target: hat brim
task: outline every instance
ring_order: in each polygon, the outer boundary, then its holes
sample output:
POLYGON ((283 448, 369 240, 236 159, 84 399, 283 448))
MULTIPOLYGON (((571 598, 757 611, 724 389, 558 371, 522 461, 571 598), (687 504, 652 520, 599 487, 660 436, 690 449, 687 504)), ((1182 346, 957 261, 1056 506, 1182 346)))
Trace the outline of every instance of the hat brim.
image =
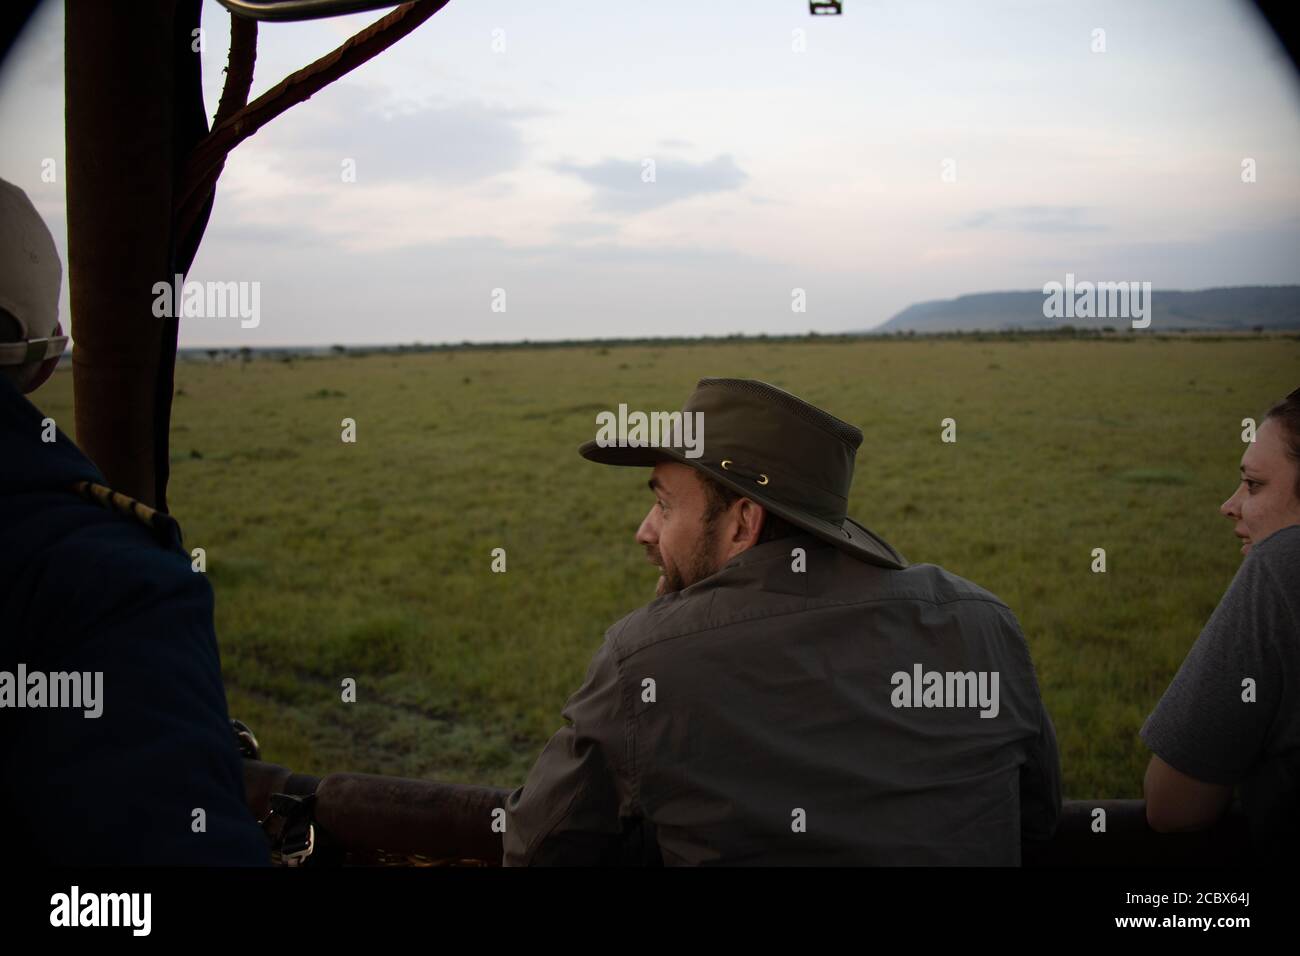
POLYGON ((592 439, 580 445, 579 454, 588 460, 607 465, 651 467, 659 462, 675 462, 693 467, 719 483, 756 502, 788 522, 869 563, 896 570, 907 568, 908 562, 899 552, 871 530, 849 517, 840 525, 788 507, 755 490, 753 486, 740 483, 726 472, 687 456, 680 450, 670 447, 626 446, 605 446, 592 439))

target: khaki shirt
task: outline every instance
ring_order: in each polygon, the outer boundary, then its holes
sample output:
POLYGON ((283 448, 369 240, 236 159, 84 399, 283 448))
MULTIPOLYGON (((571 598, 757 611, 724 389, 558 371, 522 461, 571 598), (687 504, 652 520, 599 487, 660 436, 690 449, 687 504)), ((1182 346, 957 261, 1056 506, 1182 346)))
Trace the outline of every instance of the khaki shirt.
POLYGON ((664 595, 613 624, 561 716, 569 722, 550 739, 527 778, 507 799, 504 865, 653 863, 771 865, 1020 864, 1021 839, 1048 839, 1055 830, 1061 804, 1059 760, 1054 730, 1042 701, 1026 643, 1012 612, 991 593, 932 564, 894 571, 867 564, 807 534, 760 544, 736 556, 719 572, 681 591, 664 595))

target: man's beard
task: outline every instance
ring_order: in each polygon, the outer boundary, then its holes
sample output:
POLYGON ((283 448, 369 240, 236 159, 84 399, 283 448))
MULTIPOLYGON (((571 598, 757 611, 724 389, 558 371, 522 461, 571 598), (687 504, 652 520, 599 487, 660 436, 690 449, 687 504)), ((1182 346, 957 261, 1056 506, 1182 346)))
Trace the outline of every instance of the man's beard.
POLYGON ((685 564, 684 570, 668 564, 660 555, 663 568, 664 580, 663 593, 679 591, 715 573, 718 569, 715 563, 716 547, 719 531, 716 520, 706 520, 703 530, 685 564))

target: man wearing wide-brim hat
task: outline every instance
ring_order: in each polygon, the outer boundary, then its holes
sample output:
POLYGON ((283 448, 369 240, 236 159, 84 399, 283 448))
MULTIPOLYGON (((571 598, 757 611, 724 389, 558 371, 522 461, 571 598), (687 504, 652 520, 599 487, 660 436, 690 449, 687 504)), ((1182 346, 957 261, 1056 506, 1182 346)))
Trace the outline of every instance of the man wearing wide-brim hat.
POLYGON ((1061 806, 1059 754, 1024 637, 1012 612, 993 594, 932 564, 910 565, 895 548, 846 513, 861 430, 772 385, 750 379, 702 378, 681 412, 702 425, 703 441, 626 442, 587 441, 579 452, 594 462, 652 468, 648 484, 656 499, 635 537, 661 571, 657 597, 613 625, 562 715, 570 723, 551 738, 525 782, 508 797, 504 864, 1020 864, 1022 841, 1050 838, 1061 806))

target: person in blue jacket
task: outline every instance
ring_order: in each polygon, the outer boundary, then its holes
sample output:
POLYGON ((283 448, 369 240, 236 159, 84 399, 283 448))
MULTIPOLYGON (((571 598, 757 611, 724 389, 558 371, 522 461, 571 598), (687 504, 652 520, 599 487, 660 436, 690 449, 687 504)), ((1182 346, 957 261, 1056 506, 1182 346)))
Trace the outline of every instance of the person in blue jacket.
POLYGON ((175 520, 106 487, 103 475, 52 420, 22 396, 47 379, 67 341, 57 323, 62 268, 50 233, 23 191, 0 179, 0 825, 12 864, 253 865, 269 863, 269 843, 245 802, 241 760, 228 716, 213 621, 213 594, 204 574, 193 571, 175 520))

